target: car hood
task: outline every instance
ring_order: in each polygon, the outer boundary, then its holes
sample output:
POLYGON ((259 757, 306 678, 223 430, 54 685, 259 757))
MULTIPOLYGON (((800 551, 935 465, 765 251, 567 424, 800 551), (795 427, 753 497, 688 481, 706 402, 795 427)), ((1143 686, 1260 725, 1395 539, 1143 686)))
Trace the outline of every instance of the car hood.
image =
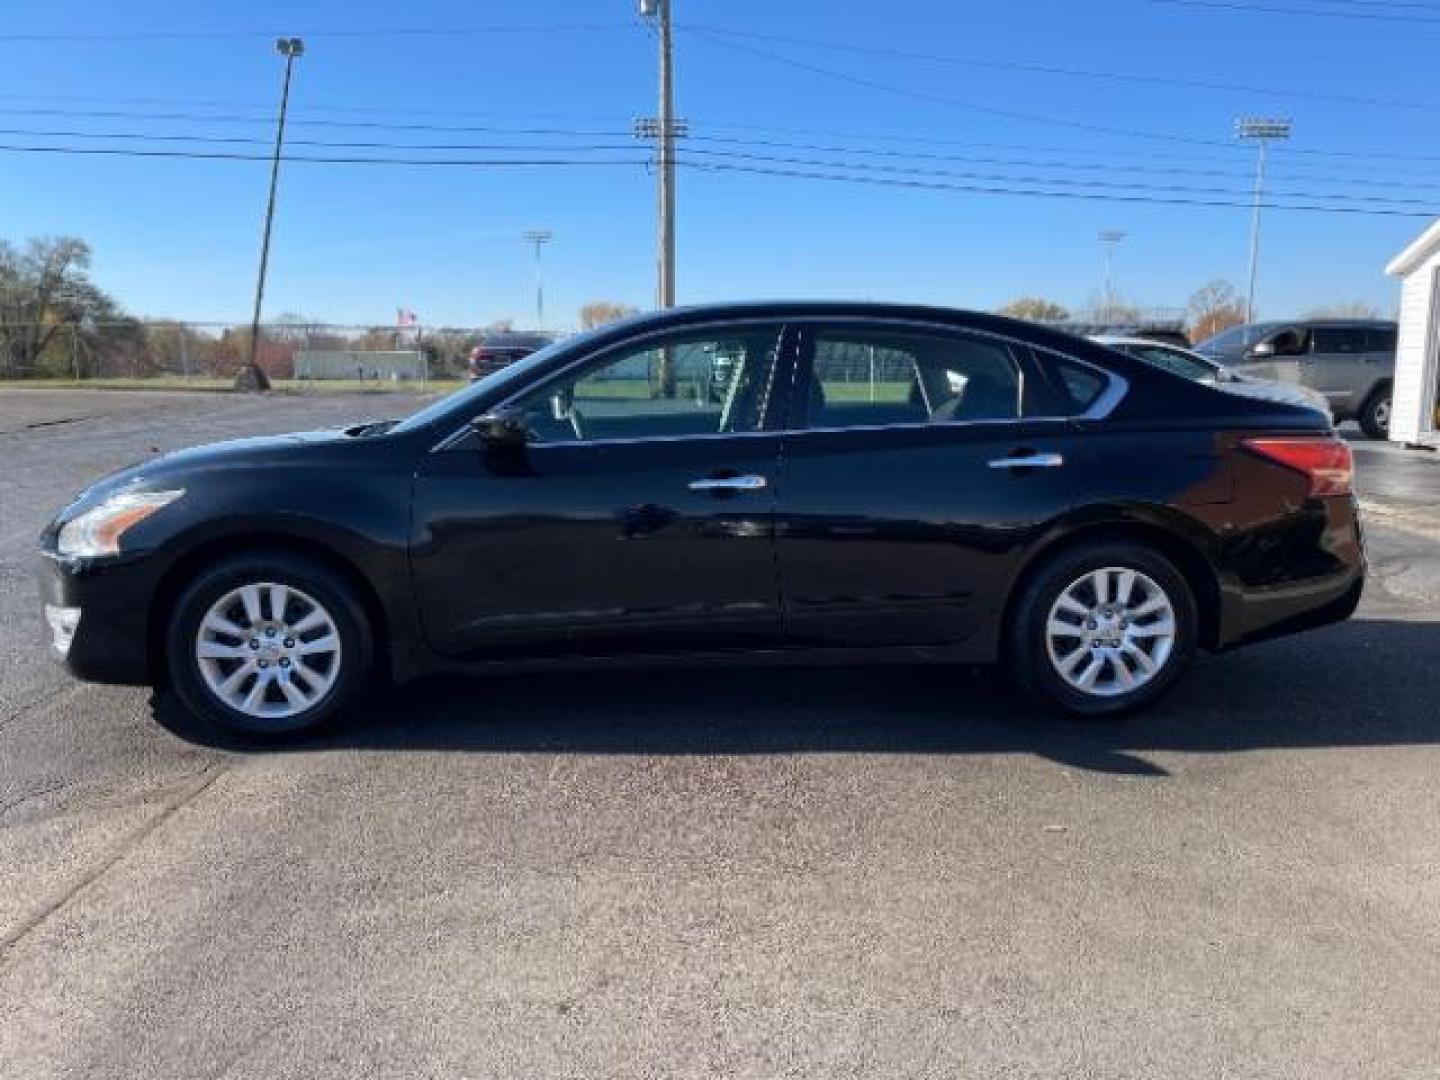
POLYGON ((127 488, 154 489, 176 481, 180 478, 219 469, 256 467, 289 460, 298 455, 307 455, 317 449, 355 441, 348 432, 356 429, 335 429, 229 440, 178 450, 133 464, 103 478, 83 491, 71 505, 100 501, 116 491, 127 488))

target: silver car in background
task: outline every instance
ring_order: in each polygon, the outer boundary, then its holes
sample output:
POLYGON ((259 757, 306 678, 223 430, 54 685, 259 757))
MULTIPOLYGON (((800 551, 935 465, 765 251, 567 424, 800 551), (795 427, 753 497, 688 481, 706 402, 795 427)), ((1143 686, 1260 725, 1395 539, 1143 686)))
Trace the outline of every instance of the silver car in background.
POLYGON ((1311 319, 1251 324, 1230 329, 1197 345, 1195 351, 1242 374, 1314 390, 1325 397, 1336 422, 1355 419, 1370 438, 1388 438, 1398 325, 1392 321, 1365 319, 1311 319))
POLYGON ((1237 372, 1210 358, 1181 347, 1137 337, 1098 335, 1091 340, 1196 382, 1210 383, 1220 389, 1265 400, 1275 401, 1311 409, 1333 419, 1332 411, 1325 395, 1307 387, 1254 377, 1248 374, 1237 372))

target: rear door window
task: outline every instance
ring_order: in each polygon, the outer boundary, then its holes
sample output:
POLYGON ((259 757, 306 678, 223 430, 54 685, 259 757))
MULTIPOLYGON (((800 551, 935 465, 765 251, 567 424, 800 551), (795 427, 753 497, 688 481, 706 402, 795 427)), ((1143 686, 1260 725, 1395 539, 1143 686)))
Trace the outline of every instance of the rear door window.
POLYGON ((1006 344, 972 336, 915 333, 904 330, 821 328, 813 332, 813 362, 805 376, 803 406, 809 428, 836 428, 1015 419, 1021 415, 1022 378, 1020 365, 1006 344))
POLYGON ((1356 354, 1368 351, 1367 331, 1358 327, 1315 327, 1312 331, 1312 352, 1317 355, 1336 354, 1356 354))

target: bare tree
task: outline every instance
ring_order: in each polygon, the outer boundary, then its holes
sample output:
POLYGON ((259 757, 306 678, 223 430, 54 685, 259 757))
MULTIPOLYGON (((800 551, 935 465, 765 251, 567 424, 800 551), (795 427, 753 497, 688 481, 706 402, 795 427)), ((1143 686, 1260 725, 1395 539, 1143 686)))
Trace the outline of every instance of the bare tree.
POLYGON ((1230 283, 1223 279, 1214 279, 1193 293, 1187 304, 1188 334, 1191 340, 1197 342, 1203 341, 1227 329, 1245 323, 1245 303, 1230 283))
POLYGON ((92 337, 102 335, 110 321, 124 328, 124 317, 115 301, 88 278, 91 250, 85 241, 72 237, 31 238, 22 250, 0 240, 0 372, 7 374, 33 373, 40 368, 42 360, 69 327, 69 338, 81 331, 92 337))
POLYGON ((583 329, 590 329, 635 314, 638 310, 630 305, 602 300, 588 303, 580 309, 580 324, 583 329))
POLYGON ((1108 296, 1093 295, 1085 317, 1087 321, 1099 324, 1121 325, 1141 322, 1143 313, 1140 307, 1114 294, 1108 296))
POLYGON ((997 314, 1014 318, 1039 322, 1057 322, 1067 320, 1070 316, 1070 311, 1061 304, 1043 298, 1026 296, 1013 299, 995 310, 997 314))

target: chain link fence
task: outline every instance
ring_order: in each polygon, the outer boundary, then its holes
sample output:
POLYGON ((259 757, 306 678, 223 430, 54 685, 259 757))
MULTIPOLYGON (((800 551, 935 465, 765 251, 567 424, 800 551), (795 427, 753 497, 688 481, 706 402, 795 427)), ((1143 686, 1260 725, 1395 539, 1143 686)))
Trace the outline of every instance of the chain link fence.
MULTIPOLYGON (((45 324, 0 322, 0 381, 139 381, 229 385, 248 360, 251 331, 248 324, 126 319, 45 324)), ((442 382, 467 379, 469 354, 482 343, 514 332, 490 327, 407 326, 389 327, 311 323, 262 324, 256 360, 273 382, 298 385, 314 382, 380 385, 442 382), (343 361, 315 359, 324 357, 344 357, 343 361)))

